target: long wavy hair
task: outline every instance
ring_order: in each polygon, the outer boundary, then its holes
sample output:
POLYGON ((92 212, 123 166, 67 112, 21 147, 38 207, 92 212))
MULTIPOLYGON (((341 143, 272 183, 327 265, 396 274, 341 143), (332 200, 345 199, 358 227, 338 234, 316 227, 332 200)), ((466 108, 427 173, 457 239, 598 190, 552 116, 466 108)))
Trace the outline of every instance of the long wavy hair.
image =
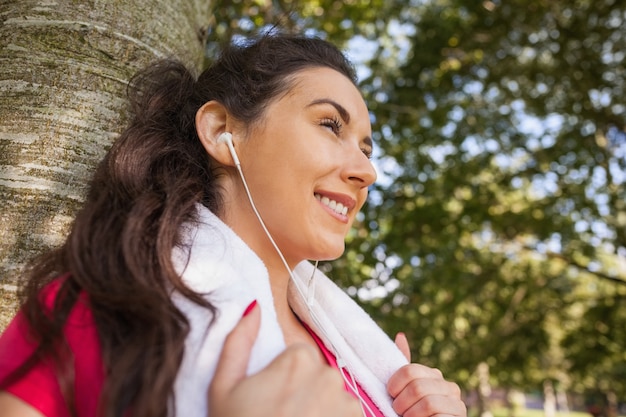
POLYGON ((173 289, 215 313, 208 298, 187 288, 173 267, 171 256, 173 248, 181 245, 180 227, 183 223, 196 221, 196 204, 200 203, 219 215, 221 206, 220 190, 216 185, 216 167, 201 144, 195 128, 195 114, 203 104, 212 100, 219 101, 244 127, 263 119, 265 106, 291 87, 290 76, 301 70, 314 67, 327 67, 337 70, 356 83, 355 72, 350 63, 336 47, 321 39, 273 33, 243 43, 227 45, 216 61, 197 78, 181 63, 171 60, 157 62, 135 76, 128 86, 131 119, 127 127, 96 169, 85 203, 75 218, 71 231, 62 247, 39 258, 32 264, 24 291, 23 312, 39 345, 32 357, 7 379, 0 381, 0 389, 20 378, 42 358, 53 358, 59 370, 58 377, 71 414, 75 415, 73 369, 63 358, 69 353, 63 334, 63 326, 79 295, 86 294, 96 325, 106 370, 106 379, 100 399, 100 416, 120 417, 130 410, 135 417, 166 416, 172 405, 174 381, 184 352, 184 341, 189 329, 188 321, 172 302, 170 295, 173 289), (55 280, 62 282, 51 310, 43 305, 40 295, 45 286, 55 280))

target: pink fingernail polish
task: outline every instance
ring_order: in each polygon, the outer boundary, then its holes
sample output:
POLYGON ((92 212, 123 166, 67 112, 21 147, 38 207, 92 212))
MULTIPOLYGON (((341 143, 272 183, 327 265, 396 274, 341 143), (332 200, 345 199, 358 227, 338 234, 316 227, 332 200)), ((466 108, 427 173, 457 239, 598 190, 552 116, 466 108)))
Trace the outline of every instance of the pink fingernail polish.
POLYGON ((244 317, 248 315, 255 307, 257 304, 257 300, 253 300, 246 308, 243 313, 242 317, 244 317))

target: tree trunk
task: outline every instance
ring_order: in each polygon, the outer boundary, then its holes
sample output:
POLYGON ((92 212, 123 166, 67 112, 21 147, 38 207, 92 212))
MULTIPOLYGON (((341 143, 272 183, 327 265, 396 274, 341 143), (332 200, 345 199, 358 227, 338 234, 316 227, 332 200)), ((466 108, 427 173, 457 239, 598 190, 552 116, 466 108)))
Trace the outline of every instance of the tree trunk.
POLYGON ((506 401, 508 408, 508 417, 518 417, 526 407, 526 398, 524 393, 516 389, 507 389, 506 397, 506 401))
POLYGON ((478 397, 478 417, 493 417, 489 401, 492 391, 491 387, 489 365, 485 362, 481 362, 477 368, 478 385, 477 389, 478 397))
POLYGON ((554 391, 554 387, 551 380, 545 380, 543 384, 544 404, 543 402, 544 412, 544 417, 555 417, 556 413, 556 399, 554 391))
POLYGON ((570 411, 568 401, 567 394, 563 388, 559 387, 556 391, 556 401, 557 409, 562 413, 569 413, 570 411))
POLYGON ((608 417, 617 417, 618 415, 618 406, 619 408, 618 398, 616 392, 612 390, 608 390, 610 391, 606 392, 606 397, 607 407, 605 415, 608 417))
POLYGON ((86 184, 96 163, 100 160, 124 124, 125 90, 128 80, 139 68, 156 59, 164 57, 177 57, 193 67, 200 67, 204 57, 204 38, 210 19, 210 0, 5 0, 0 5, 0 147, 0 200, 2 204, 0 219, 0 293, 4 306, 0 306, 0 331, 16 308, 11 302, 24 264, 34 256, 62 242, 72 218, 83 197, 86 184))

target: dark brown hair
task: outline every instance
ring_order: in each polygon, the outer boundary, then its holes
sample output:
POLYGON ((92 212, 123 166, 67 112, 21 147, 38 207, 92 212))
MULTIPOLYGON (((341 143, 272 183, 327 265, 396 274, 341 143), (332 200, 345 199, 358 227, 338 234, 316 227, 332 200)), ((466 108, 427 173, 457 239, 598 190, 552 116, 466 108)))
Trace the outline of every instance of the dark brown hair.
POLYGON ((87 294, 100 339, 107 376, 100 403, 101 413, 105 417, 121 416, 131 409, 133 416, 165 416, 173 398, 173 385, 183 354, 185 337, 189 328, 187 320, 170 299, 172 289, 216 313, 207 298, 188 289, 176 272, 171 261, 172 249, 181 245, 179 230, 182 223, 195 221, 197 202, 218 213, 221 205, 220 191, 215 184, 215 168, 199 140, 195 128, 195 113, 205 102, 215 100, 223 104, 232 115, 246 126, 261 119, 267 103, 290 88, 290 76, 308 67, 327 67, 337 70, 356 83, 354 70, 340 51, 327 42, 319 39, 273 33, 248 42, 228 45, 215 62, 196 79, 181 63, 169 60, 156 63, 134 77, 128 88, 131 117, 130 123, 96 169, 84 206, 76 217, 69 236, 61 248, 42 257, 33 264, 25 291, 24 311, 39 348, 27 363, 9 378, 0 382, 0 389, 19 378, 42 357, 52 356, 59 367, 59 380, 72 414, 76 414, 73 398, 73 371, 64 358, 68 352, 63 333, 63 325, 79 294, 87 294), (46 310, 39 297, 43 288, 62 273, 67 273, 51 311, 46 310))

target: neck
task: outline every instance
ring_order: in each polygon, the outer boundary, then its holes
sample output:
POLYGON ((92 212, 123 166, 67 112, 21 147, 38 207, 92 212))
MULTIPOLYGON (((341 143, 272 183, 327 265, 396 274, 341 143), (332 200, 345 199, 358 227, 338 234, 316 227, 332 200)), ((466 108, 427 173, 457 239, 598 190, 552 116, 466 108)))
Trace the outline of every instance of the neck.
POLYGON ((236 193, 227 194, 235 197, 225 204, 231 207, 222 213, 222 220, 231 227, 234 231, 256 254, 263 262, 269 272, 270 285, 274 301, 274 305, 278 321, 281 328, 287 345, 298 343, 316 344, 308 332, 292 311, 288 301, 288 288, 291 277, 290 273, 302 259, 292 259, 286 256, 284 261, 264 229, 250 205, 246 204, 241 205, 241 201, 246 201, 247 197, 236 193))
MULTIPOLYGON (((270 248, 266 245, 261 246, 262 250, 258 250, 254 247, 251 247, 263 261, 268 271, 270 283, 277 319, 281 328, 286 344, 303 343, 311 345, 317 348, 317 344, 289 306, 288 291, 291 279, 291 273, 297 264, 295 261, 292 266, 288 263, 286 267, 276 250, 270 242, 270 248)), ((320 351, 320 357, 323 358, 320 351)))
POLYGON ((277 319, 281 328, 285 342, 287 346, 294 344, 307 344, 314 347, 318 353, 321 361, 325 361, 323 354, 318 348, 317 344, 309 332, 300 321, 291 308, 288 302, 288 291, 290 276, 283 267, 283 271, 278 271, 274 273, 270 270, 270 284, 272 293, 274 300, 274 306, 276 311, 277 319))

